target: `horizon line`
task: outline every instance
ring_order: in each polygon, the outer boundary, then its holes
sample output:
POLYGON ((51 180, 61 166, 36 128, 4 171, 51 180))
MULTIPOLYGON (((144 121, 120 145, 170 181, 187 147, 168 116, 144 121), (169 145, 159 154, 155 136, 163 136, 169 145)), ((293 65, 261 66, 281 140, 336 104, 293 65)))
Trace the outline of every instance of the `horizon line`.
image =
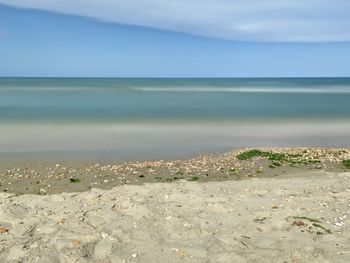
POLYGON ((279 76, 249 77, 195 77, 197 76, 191 77, 137 77, 101 77, 95 76, 97 77, 79 76, 0 76, 0 79, 21 78, 26 79, 33 78, 31 79, 38 78, 45 78, 49 79, 52 78, 79 79, 281 79, 302 78, 306 79, 306 78, 310 79, 315 78, 350 78, 350 76, 279 76))

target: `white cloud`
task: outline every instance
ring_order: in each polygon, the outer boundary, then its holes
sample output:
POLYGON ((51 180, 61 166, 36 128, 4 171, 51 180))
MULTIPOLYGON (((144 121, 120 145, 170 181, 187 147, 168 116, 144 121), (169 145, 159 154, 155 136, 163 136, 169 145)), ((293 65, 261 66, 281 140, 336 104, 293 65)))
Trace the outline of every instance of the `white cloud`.
POLYGON ((350 41, 350 0, 344 0, 0 0, 1 3, 24 8, 34 8, 68 14, 85 16, 105 21, 135 25, 182 32, 199 35, 235 40, 272 41, 297 41, 313 42, 336 41, 350 41))

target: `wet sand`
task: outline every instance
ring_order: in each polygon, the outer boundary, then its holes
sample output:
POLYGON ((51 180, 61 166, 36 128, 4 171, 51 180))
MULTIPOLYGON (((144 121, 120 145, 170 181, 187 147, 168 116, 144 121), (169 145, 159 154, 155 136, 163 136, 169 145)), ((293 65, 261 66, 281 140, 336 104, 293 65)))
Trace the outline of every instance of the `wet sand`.
POLYGON ((239 180, 253 178, 284 177, 302 175, 306 173, 311 174, 317 174, 320 170, 339 173, 346 170, 342 164, 342 160, 350 159, 350 154, 349 150, 333 149, 279 148, 267 148, 262 150, 269 152, 296 155, 295 159, 282 161, 274 161, 267 158, 257 157, 246 160, 238 160, 237 155, 250 149, 239 149, 224 154, 204 155, 189 160, 166 160, 142 162, 109 162, 99 163, 69 162, 34 162, 17 166, 5 164, 0 165, 0 192, 20 194, 55 194, 63 192, 74 192, 87 191, 93 188, 110 189, 116 186, 160 182, 164 183, 182 180, 203 182, 239 180))
POLYGON ((348 150, 330 149, 295 149, 262 149, 257 153, 264 156, 257 157, 243 149, 219 155, 203 156, 191 160, 123 163, 117 164, 87 164, 73 168, 63 165, 23 167, 7 171, 1 175, 0 212, 0 262, 348 262, 350 251, 350 170, 341 161, 350 159, 348 150))

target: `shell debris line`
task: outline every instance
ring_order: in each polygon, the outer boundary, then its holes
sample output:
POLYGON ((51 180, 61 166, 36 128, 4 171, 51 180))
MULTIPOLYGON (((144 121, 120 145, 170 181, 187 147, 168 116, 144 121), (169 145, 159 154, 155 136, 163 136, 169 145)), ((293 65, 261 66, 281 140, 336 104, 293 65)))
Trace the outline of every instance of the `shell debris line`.
POLYGON ((259 177, 294 176, 305 171, 322 172, 345 171, 349 169, 346 164, 350 159, 350 151, 346 149, 300 148, 262 148, 258 149, 238 149, 224 154, 202 155, 192 159, 168 161, 169 160, 101 164, 101 163, 67 165, 59 163, 51 164, 28 164, 23 167, 16 167, 0 171, 0 192, 20 194, 38 194, 42 195, 68 192, 87 191, 92 188, 110 189, 118 185, 151 183, 156 182, 175 182, 180 180, 206 182, 211 181, 219 181, 238 180, 259 177))

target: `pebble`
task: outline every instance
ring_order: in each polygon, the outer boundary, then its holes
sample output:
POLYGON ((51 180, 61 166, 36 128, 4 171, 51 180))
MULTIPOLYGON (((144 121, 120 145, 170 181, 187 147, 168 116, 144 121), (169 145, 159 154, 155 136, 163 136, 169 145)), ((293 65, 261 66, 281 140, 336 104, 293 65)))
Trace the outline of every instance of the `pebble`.
POLYGON ((2 227, 0 227, 0 234, 6 233, 10 230, 9 229, 2 227))

